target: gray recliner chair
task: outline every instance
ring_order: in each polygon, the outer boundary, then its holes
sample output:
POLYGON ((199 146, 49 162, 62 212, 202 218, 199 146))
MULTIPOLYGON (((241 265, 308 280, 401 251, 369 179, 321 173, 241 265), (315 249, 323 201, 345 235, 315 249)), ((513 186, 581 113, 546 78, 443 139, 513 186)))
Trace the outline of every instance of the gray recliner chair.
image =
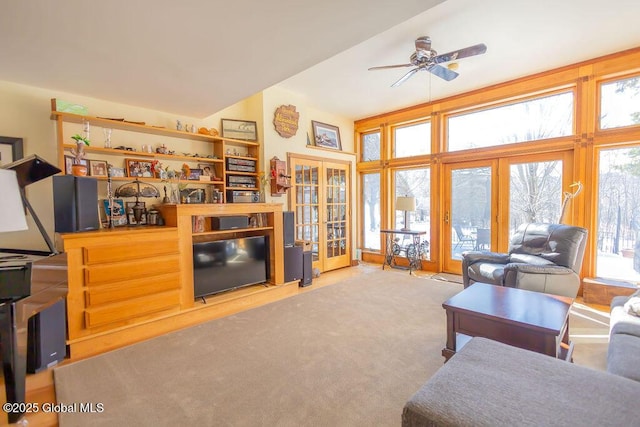
POLYGON ((587 230, 580 227, 558 224, 532 223, 521 225, 511 240, 508 254, 483 251, 468 251, 463 253, 462 268, 464 288, 476 282, 481 282, 576 298, 580 283, 579 275, 582 264, 587 237, 587 230))

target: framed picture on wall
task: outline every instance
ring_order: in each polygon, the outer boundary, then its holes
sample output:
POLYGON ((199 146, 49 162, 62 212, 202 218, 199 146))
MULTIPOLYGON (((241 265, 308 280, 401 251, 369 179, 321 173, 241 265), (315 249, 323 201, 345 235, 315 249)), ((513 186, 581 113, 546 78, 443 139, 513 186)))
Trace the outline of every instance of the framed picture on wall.
POLYGON ((342 150, 339 129, 337 126, 335 126, 315 121, 312 121, 312 129, 313 129, 315 145, 321 147, 329 148, 337 150, 342 150))
POLYGON ((23 138, 4 137, 0 137, 0 166, 11 163, 20 159, 23 157, 23 138))
POLYGON ((257 123, 253 121, 226 119, 221 119, 222 129, 222 136, 226 138, 230 138, 249 141, 257 141, 257 123))

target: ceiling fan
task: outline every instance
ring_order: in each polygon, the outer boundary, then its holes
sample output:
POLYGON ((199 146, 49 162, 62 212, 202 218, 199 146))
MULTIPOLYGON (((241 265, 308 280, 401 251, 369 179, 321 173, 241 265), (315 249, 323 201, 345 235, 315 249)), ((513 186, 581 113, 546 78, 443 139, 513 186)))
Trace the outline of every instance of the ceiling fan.
POLYGON ((459 74, 450 68, 439 65, 439 64, 485 53, 487 48, 485 44, 479 44, 447 53, 438 55, 436 51, 431 48, 431 40, 429 36, 420 36, 415 41, 415 46, 416 50, 410 57, 410 63, 404 64, 371 67, 369 70, 375 70, 396 68, 409 67, 413 66, 416 67, 409 71, 392 85, 392 88, 398 86, 419 71, 427 71, 447 81, 455 79, 459 74))

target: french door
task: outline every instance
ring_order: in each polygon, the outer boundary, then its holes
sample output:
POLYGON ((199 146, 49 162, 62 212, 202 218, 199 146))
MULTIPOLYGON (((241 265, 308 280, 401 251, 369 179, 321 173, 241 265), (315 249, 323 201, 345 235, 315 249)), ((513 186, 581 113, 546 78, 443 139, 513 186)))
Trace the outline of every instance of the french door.
POLYGON ((290 209, 295 212, 295 219, 296 239, 310 242, 312 247, 313 265, 321 271, 326 271, 348 266, 351 262, 350 235, 351 218, 350 211, 351 202, 350 189, 350 164, 320 159, 305 158, 290 156, 289 160, 293 176, 290 200, 290 209))
POLYGON ((444 272, 461 273, 462 252, 470 250, 491 250, 505 253, 508 249, 509 240, 520 224, 534 222, 559 223, 561 214, 563 191, 570 191, 572 171, 572 159, 570 151, 554 153, 520 156, 482 161, 448 164, 444 166, 445 182, 443 229, 444 272))
POLYGON ((468 162, 445 165, 445 202, 443 218, 444 225, 442 229, 444 256, 443 270, 448 272, 459 273, 461 269, 462 252, 465 251, 491 247, 491 231, 495 224, 493 220, 497 211, 496 201, 497 187, 497 159, 479 162, 468 162), (489 235, 488 239, 484 236, 484 241, 479 240, 478 235, 480 230, 489 235))

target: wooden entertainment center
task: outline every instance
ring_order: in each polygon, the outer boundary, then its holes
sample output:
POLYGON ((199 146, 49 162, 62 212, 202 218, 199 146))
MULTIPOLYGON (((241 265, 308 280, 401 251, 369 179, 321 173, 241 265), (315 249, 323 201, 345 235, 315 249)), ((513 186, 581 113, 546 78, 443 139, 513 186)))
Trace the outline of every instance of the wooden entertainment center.
MULTIPOLYGON (((70 151, 76 147, 69 135, 80 130, 78 125, 117 130, 113 148, 96 143, 82 148, 89 156, 88 162, 109 162, 116 168, 123 169, 129 157, 149 162, 159 160, 178 172, 184 163, 192 167, 209 167, 212 171, 209 180, 180 178, 179 184, 201 187, 221 195, 218 203, 164 204, 157 206, 165 222, 165 226, 131 226, 76 233, 59 233, 68 268, 68 290, 67 304, 69 356, 76 359, 93 355, 252 307, 297 293, 297 282, 284 283, 283 208, 281 204, 253 203, 231 203, 227 196, 247 192, 253 200, 259 191, 260 142, 227 138, 212 133, 197 133, 117 119, 92 116, 59 110, 59 101, 51 99, 51 119, 56 121, 59 167, 67 173, 70 151), (197 242, 240 238, 267 235, 269 243, 269 276, 265 284, 249 286, 195 300, 194 292, 193 244, 197 242), (242 229, 212 231, 211 217, 252 216, 261 219, 242 229), (197 220, 202 228, 194 232, 193 223, 197 220)), ((166 183, 162 177, 148 175, 140 179, 151 184, 166 183)), ((114 185, 137 178, 133 176, 112 176, 114 185)), ((107 176, 97 175, 97 181, 107 181, 107 176)))
POLYGON ((68 341, 71 357, 75 359, 93 355, 189 326, 227 315, 235 311, 260 305, 267 301, 295 294, 298 283, 284 283, 282 204, 244 203, 240 204, 192 204, 162 205, 160 209, 167 226, 147 226, 107 229, 78 233, 64 233, 60 235, 67 258, 69 290, 67 300, 68 328, 68 341), (207 297, 205 301, 194 300, 192 245, 194 241, 210 240, 259 235, 269 236, 270 277, 267 284, 252 286, 207 297), (265 225, 232 230, 216 231, 206 227, 204 232, 192 233, 192 218, 199 216, 207 218, 231 215, 248 215, 264 213, 265 225))

